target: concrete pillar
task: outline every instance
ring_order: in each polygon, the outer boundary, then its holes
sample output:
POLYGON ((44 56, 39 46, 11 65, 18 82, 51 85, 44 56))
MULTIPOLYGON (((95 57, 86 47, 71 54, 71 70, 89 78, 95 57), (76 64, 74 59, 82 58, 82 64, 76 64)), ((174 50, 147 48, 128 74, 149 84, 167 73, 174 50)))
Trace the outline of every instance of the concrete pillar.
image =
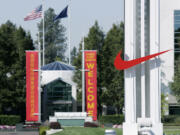
MULTIPOLYGON (((150 63, 150 116, 152 123, 152 132, 156 135, 162 135, 163 133, 163 127, 161 121, 161 100, 160 75, 160 71, 159 66, 160 68, 160 62, 159 57, 155 57, 157 58, 152 59, 150 63)), ((160 23, 159 17, 160 19, 159 13, 160 15, 159 11, 160 9, 159 0, 150 0, 150 39, 150 54, 156 53, 160 51, 160 30, 159 21, 160 23)))
MULTIPOLYGON (((161 94, 160 87, 160 76, 159 67, 160 65, 158 57, 157 57, 147 62, 147 61, 129 69, 125 70, 125 121, 123 124, 123 135, 137 135, 141 133, 144 134, 163 135, 163 130, 160 118, 161 108, 160 106, 161 102, 160 98, 161 94)), ((127 61, 138 58, 142 57, 159 52, 160 45, 159 36, 159 32, 160 34, 159 27, 159 0, 125 0, 125 60, 127 61)))
MULTIPOLYGON (((123 124, 123 135, 138 135, 137 133, 136 114, 136 100, 135 96, 136 92, 135 79, 135 67, 125 70, 125 121, 123 124)), ((135 36, 134 38, 135 32, 134 34, 135 30, 134 22, 135 16, 134 11, 135 1, 133 0, 125 0, 125 32, 125 60, 131 60, 135 58, 135 52, 134 54, 135 45, 134 40, 135 42, 135 36)))

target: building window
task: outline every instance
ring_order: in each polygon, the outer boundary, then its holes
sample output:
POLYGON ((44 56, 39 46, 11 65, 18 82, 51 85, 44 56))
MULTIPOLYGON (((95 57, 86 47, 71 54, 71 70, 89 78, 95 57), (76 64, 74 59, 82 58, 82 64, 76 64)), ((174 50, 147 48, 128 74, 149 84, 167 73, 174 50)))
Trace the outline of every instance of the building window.
POLYGON ((72 112, 72 86, 69 84, 65 82, 60 79, 58 79, 48 84, 44 87, 43 94, 43 110, 43 118, 44 120, 49 118, 50 115, 54 115, 54 112, 72 112))
POLYGON ((51 83, 46 86, 47 88, 47 93, 49 102, 52 101, 59 100, 66 101, 70 101, 72 100, 71 87, 69 84, 62 82, 64 81, 58 80, 56 81, 55 81, 51 83))
MULTIPOLYGON (((174 45, 175 59, 175 63, 180 54, 180 10, 175 10, 174 13, 174 45)), ((175 64, 176 66, 176 63, 175 64)))
POLYGON ((174 105, 169 105, 169 115, 180 115, 180 106, 174 105))

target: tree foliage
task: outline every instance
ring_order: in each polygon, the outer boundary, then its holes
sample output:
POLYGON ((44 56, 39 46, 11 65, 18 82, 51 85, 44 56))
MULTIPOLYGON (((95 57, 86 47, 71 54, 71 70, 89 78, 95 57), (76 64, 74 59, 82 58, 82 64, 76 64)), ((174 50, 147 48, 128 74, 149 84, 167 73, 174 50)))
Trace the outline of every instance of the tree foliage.
POLYGON ((26 67, 25 63, 26 61, 25 54, 25 50, 32 50, 34 49, 33 44, 32 37, 31 39, 30 33, 25 32, 25 30, 21 27, 17 28, 14 24, 9 21, 5 22, 7 23, 1 25, 0 28, 0 51, 1 55, 0 56, 0 89, 0 114, 19 114, 24 117, 25 115, 25 93, 26 89, 25 84, 25 78, 26 72, 25 67, 26 67))
POLYGON ((124 49, 124 27, 123 23, 115 25, 116 24, 114 24, 107 34, 103 48, 102 53, 103 51, 102 64, 103 69, 102 76, 102 81, 104 89, 104 91, 102 97, 103 102, 105 105, 112 106, 116 107, 118 113, 120 113, 122 110, 124 103, 124 78, 123 71, 119 71, 115 69, 114 64, 114 60, 119 51, 124 49))
MULTIPOLYGON (((100 59, 100 53, 101 55, 100 50, 101 52, 102 48, 104 41, 104 34, 103 32, 100 28, 97 22, 95 22, 95 24, 90 28, 87 38, 86 36, 84 40, 85 44, 85 50, 97 50, 97 59, 100 59)), ((80 69, 82 68, 82 50, 81 52, 82 48, 82 41, 81 41, 78 53, 75 59, 74 60, 73 65, 76 66, 76 70, 74 78, 73 78, 76 83, 78 84, 78 88, 81 89, 82 85, 81 84, 81 73, 80 69)))
POLYGON ((176 61, 175 67, 174 78, 173 82, 170 83, 170 87, 174 95, 177 97, 179 103, 180 101, 180 82, 179 84, 180 80, 180 57, 178 57, 176 61))
MULTIPOLYGON (((44 18, 45 27, 44 25, 45 31, 45 63, 47 63, 54 62, 57 58, 63 61, 65 61, 65 55, 64 57, 66 46, 66 39, 65 34, 66 30, 64 26, 60 23, 60 20, 56 20, 54 23, 53 19, 54 19, 56 15, 54 11, 54 9, 50 8, 46 11, 45 12, 45 20, 44 18)), ((38 24, 38 28, 40 32, 41 45, 42 44, 43 38, 43 21, 41 20, 42 21, 38 24)))
MULTIPOLYGON (((98 113, 101 114, 102 112, 102 105, 113 106, 120 112, 123 106, 124 99, 123 96, 124 82, 123 76, 123 72, 121 71, 117 71, 114 66, 114 61, 115 57, 119 51, 119 50, 123 49, 124 45, 124 28, 123 23, 115 25, 115 23, 113 26, 107 34, 106 37, 103 31, 101 29, 97 22, 95 22, 95 23, 89 30, 88 36, 86 37, 85 38, 85 50, 97 50, 97 75, 98 103, 98 113)), ((81 89, 81 71, 78 70, 81 69, 81 63, 82 59, 81 55, 82 55, 81 51, 82 47, 82 43, 81 41, 78 54, 74 60, 74 65, 77 69, 74 76, 74 80, 78 85, 79 89, 81 89)))
MULTIPOLYGON (((85 44, 84 48, 86 49, 84 50, 97 50, 97 87, 98 95, 102 95, 100 94, 102 90, 100 89, 102 88, 101 85, 101 63, 102 51, 102 47, 104 43, 104 34, 100 27, 99 28, 98 22, 95 22, 95 23, 89 30, 88 36, 84 39, 85 44)), ((81 73, 80 69, 82 69, 81 64, 82 66, 82 51, 81 53, 82 47, 82 43, 81 41, 79 51, 77 56, 74 60, 74 61, 73 65, 76 66, 76 70, 74 78, 73 78, 76 83, 78 84, 78 88, 81 89, 81 73)), ((101 98, 98 98, 98 107, 101 108, 101 98)))
POLYGON ((77 55, 78 51, 77 53, 77 48, 75 47, 74 46, 71 52, 71 63, 74 63, 74 59, 76 58, 78 54, 77 55))
MULTIPOLYGON (((175 60, 174 64, 175 68, 174 69, 174 78, 173 82, 170 83, 170 87, 172 91, 172 92, 176 97, 179 103, 180 101, 180 82, 179 84, 180 78, 180 55, 179 53, 175 53, 174 58, 174 62, 175 60)), ((180 41, 179 36, 180 38, 180 34, 179 31, 180 33, 180 28, 175 31, 176 32, 175 37, 176 37, 174 42, 176 43, 174 47, 175 51, 178 51, 180 48, 180 41)))
POLYGON ((165 116, 168 109, 168 104, 167 99, 166 101, 167 95, 165 94, 161 94, 161 117, 164 117, 165 116))

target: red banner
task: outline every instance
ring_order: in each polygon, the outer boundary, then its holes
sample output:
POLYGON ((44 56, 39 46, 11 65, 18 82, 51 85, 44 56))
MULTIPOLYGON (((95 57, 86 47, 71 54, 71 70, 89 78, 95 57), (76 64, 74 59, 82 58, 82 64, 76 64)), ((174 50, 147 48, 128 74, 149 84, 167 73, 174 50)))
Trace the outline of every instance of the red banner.
POLYGON ((93 120, 96 121, 97 119, 97 62, 96 51, 86 51, 84 52, 85 56, 85 69, 88 70, 85 74, 86 84, 86 106, 88 115, 93 117, 93 120))
POLYGON ((27 51, 26 54, 26 121, 38 121, 38 114, 37 116, 38 110, 38 51, 27 51))

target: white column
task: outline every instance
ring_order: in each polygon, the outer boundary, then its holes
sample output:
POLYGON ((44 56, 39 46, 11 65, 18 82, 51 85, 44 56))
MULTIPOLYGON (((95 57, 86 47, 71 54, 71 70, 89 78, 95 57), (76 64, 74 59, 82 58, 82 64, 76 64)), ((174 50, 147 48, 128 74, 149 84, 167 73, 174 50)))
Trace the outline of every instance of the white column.
MULTIPOLYGON (((125 24, 125 60, 130 60, 134 59, 134 39, 133 34, 134 30, 133 25, 133 0, 126 0, 125 3, 125 4, 129 5, 129 8, 126 7, 125 13, 126 11, 125 24)), ((135 88, 134 85, 134 80, 135 76, 134 75, 134 68, 130 68, 130 69, 125 70, 125 116, 126 114, 125 118, 126 122, 132 123, 130 122, 135 122, 134 113, 134 97, 133 92, 135 88)))
MULTIPOLYGON (((136 115, 135 107, 136 109, 135 91, 135 69, 134 67, 126 70, 125 71, 125 121, 123 124, 123 135, 137 135, 138 131, 137 133, 136 115)), ((123 1, 125 2, 125 60, 130 60, 134 59, 135 54, 134 53, 134 46, 135 48, 134 39, 134 8, 135 0, 127 0, 123 1)))
MULTIPOLYGON (((145 55, 145 17, 144 15, 145 7, 144 3, 145 4, 144 0, 141 0, 141 57, 144 57, 145 55)), ((141 117, 144 118, 145 118, 145 65, 143 62, 141 65, 141 117)))
MULTIPOLYGON (((153 125, 152 129, 155 135, 162 135, 163 133, 162 125, 160 121, 160 83, 159 64, 158 57, 155 58, 150 61, 150 115, 153 125)), ((159 35, 160 31, 159 30, 159 11, 160 9, 159 4, 159 0, 151 0, 150 3, 150 54, 153 54, 159 52, 159 44, 160 46, 159 35)))
MULTIPOLYGON (((151 101, 151 117, 154 123, 155 122, 159 122, 159 118, 157 117, 159 106, 158 107, 159 95, 159 82, 160 84, 159 75, 158 58, 157 56, 156 58, 152 59, 152 61, 150 63, 150 83, 151 101)), ((159 21, 158 14, 158 10, 159 10, 157 6, 158 3, 156 2, 159 0, 151 0, 150 3, 150 37, 150 54, 153 54, 159 52, 159 24, 158 26, 159 21), (151 8, 154 7, 156 8, 151 8)))

